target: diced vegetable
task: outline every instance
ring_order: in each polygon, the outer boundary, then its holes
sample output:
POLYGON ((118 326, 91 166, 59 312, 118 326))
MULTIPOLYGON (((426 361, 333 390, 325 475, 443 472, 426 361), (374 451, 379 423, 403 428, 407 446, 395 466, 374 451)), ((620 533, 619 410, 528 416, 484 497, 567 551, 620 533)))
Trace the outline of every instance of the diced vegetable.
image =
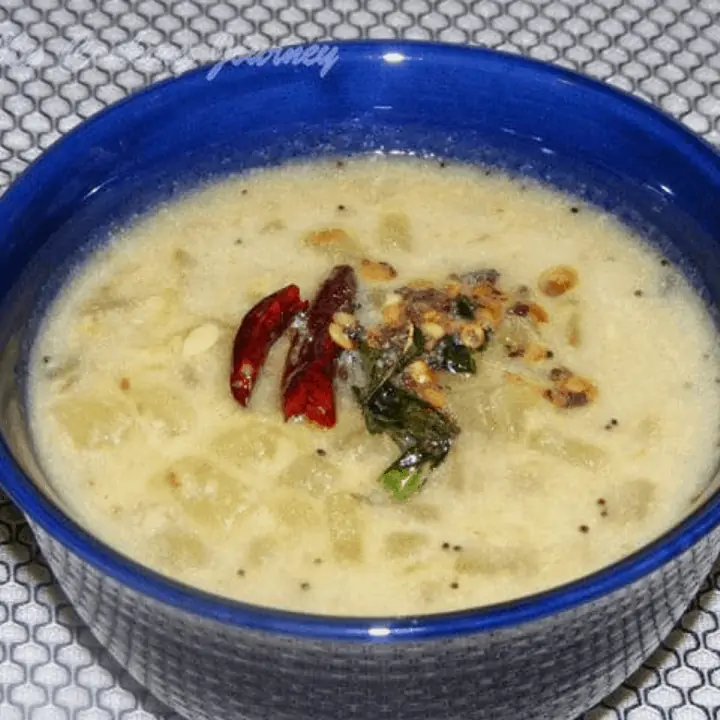
POLYGON ((476 576, 480 575, 491 576, 533 573, 535 561, 532 548, 507 547, 498 545, 494 546, 487 544, 480 549, 466 550, 458 554, 454 562, 455 571, 460 575, 476 576))
POLYGON ((333 491, 336 486, 336 479, 339 472, 337 466, 326 458, 313 454, 299 457, 292 462, 281 474, 277 481, 278 485, 296 488, 302 488, 312 496, 322 497, 333 491))
POLYGON ((599 447, 578 439, 563 436, 548 429, 534 431, 529 437, 529 446, 539 452, 556 457, 570 464, 591 470, 596 468, 606 460, 606 452, 599 447))
POLYGON ((499 388, 491 397, 492 414, 495 434, 506 439, 516 441, 521 439, 525 433, 527 412, 541 402, 541 397, 534 389, 526 385, 506 383, 499 388))
POLYGON ((265 564, 280 548, 280 541, 274 534, 266 534, 251 539, 248 544, 244 564, 251 568, 256 569, 265 564))
POLYGON ((385 537, 384 544, 385 554, 389 559, 406 558, 416 553, 429 544, 429 540, 426 534, 415 532, 405 532, 400 531, 390 533, 385 537))
POLYGON ((435 505, 425 504, 415 501, 414 502, 401 505, 400 508, 403 513, 422 523, 434 522, 440 519, 441 515, 440 509, 435 505))
POLYGON ((134 426, 136 418, 135 410, 131 402, 120 394, 114 395, 106 391, 86 395, 78 394, 59 400, 51 409, 52 415, 78 449, 97 449, 118 445, 128 436, 134 426))
POLYGON ((254 427, 250 429, 244 425, 240 425, 236 428, 225 431, 213 439, 210 444, 212 451, 223 460, 236 466, 241 466, 251 462, 274 458, 278 448, 277 434, 271 425, 255 418, 254 427))
POLYGON ((635 479, 624 482, 618 493, 618 498, 612 504, 611 514, 630 521, 638 522, 644 520, 652 510, 652 504, 656 495, 656 488, 652 482, 646 479, 635 479))
POLYGON ((134 380, 127 395, 135 404, 141 420, 145 422, 154 430, 168 436, 176 436, 187 432, 192 426, 195 421, 195 413, 189 400, 180 396, 169 388, 158 385, 152 385, 146 382, 139 385, 134 380))
POLYGON ((381 216, 378 231, 379 243, 382 249, 389 249, 407 251, 412 250, 412 238, 411 227, 409 218, 405 213, 395 212, 391 212, 381 216))
POLYGON ((335 559, 341 562, 355 563, 361 561, 363 554, 363 542, 362 525, 360 515, 360 505, 349 495, 338 493, 329 496, 326 501, 326 510, 332 548, 335 559))
POLYGON ((207 564, 210 559, 210 553, 208 548, 202 540, 185 529, 169 528, 159 532, 152 537, 149 546, 149 554, 160 567, 174 569, 180 571, 185 571, 189 568, 198 568, 207 564))
POLYGON ((227 527, 235 524, 248 509, 246 488, 238 478, 232 477, 212 464, 204 458, 188 456, 173 463, 165 470, 155 475, 151 480, 153 487, 161 489, 162 494, 181 507, 186 516, 202 527, 209 528, 219 525, 227 527))
POLYGON ((315 503, 311 499, 302 496, 300 492, 288 490, 278 494, 273 500, 271 511, 275 517, 279 526, 295 531, 315 527, 323 520, 321 514, 315 503))

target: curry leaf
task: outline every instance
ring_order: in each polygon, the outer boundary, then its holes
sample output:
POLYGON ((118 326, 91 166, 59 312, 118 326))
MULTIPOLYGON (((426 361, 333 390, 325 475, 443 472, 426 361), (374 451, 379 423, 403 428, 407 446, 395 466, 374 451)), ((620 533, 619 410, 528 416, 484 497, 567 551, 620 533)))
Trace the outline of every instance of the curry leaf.
POLYGON ((380 479, 382 485, 396 500, 405 500, 413 494, 421 489, 427 480, 423 475, 420 469, 407 468, 399 466, 399 459, 383 472, 380 479))
POLYGON ((364 389, 353 388, 354 396, 361 406, 368 431, 372 434, 387 433, 401 450, 401 456, 380 475, 380 482, 395 499, 406 499, 423 487, 432 471, 443 461, 450 450, 459 430, 452 420, 415 394, 395 383, 407 365, 424 353, 425 340, 420 330, 414 329, 411 345, 404 352, 393 354, 389 351, 384 354, 362 342, 359 348, 367 381, 364 389))
POLYGON ((443 461, 450 449, 449 443, 441 449, 435 446, 425 447, 412 446, 404 451, 380 476, 380 481, 383 486, 395 499, 404 500, 420 490, 426 483, 433 470, 443 461))
POLYGON ((458 316, 464 319, 470 320, 474 319, 475 308, 470 298, 464 295, 459 295, 455 300, 455 311, 458 316))
POLYGON ((443 370, 456 374, 476 374, 476 363, 471 350, 466 346, 451 336, 445 336, 438 344, 434 350, 434 354, 437 359, 437 365, 443 370))
POLYGON ((360 343, 359 350, 366 379, 366 385, 363 392, 366 399, 370 398, 393 377, 398 375, 414 360, 421 356, 424 351, 425 338, 423 334, 418 328, 413 326, 412 333, 412 341, 409 348, 403 351, 392 348, 384 350, 372 347, 365 341, 360 343))

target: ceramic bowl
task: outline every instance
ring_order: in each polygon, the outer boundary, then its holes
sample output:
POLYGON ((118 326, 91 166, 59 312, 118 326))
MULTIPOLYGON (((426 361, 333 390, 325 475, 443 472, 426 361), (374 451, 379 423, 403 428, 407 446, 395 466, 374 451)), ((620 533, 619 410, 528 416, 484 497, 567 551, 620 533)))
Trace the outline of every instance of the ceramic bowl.
POLYGON ((27 358, 40 318, 70 270, 117 225, 201 180, 301 157, 376 152, 408 152, 470 163, 489 163, 545 181, 611 210, 680 263, 712 307, 720 303, 720 159, 709 146, 651 107, 582 76, 512 56, 458 46, 385 42, 306 46, 204 68, 154 86, 102 112, 56 143, 15 182, 0 202, 0 483, 28 519, 47 561, 77 612, 111 654, 164 703, 191 720, 459 720, 570 719, 593 706, 632 673, 669 632, 709 571, 719 548, 720 497, 712 483, 682 523, 629 558, 579 581, 513 602, 444 615, 366 619, 300 615, 235 602, 200 592, 149 571, 96 540, 69 517, 35 461, 26 410, 27 358))

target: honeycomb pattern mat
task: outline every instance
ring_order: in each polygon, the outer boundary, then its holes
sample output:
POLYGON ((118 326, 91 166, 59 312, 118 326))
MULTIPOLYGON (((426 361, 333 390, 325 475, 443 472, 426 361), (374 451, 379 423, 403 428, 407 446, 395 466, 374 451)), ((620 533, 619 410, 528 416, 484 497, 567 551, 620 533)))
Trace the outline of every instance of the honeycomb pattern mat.
MULTIPOLYGON (((109 103, 151 82, 197 66, 266 47, 321 39, 384 38, 430 39, 502 49, 576 69, 648 99, 720 147, 720 0, 251 0, 2 0, 0 7, 0 187, 4 188, 27 164, 65 132, 109 103)), ((37 550, 29 529, 15 508, 0 495, 0 720, 178 720, 132 681, 97 644, 67 604, 37 550)), ((661 649, 616 693, 580 720, 714 720, 720 717, 720 563, 688 611, 661 649)))

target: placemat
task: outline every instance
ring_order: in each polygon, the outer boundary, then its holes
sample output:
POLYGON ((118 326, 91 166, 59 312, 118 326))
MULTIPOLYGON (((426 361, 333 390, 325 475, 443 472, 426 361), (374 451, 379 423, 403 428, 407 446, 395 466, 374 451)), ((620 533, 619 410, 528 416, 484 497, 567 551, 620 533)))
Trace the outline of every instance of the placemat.
MULTIPOLYGON (((404 38, 475 44, 520 53, 582 71, 653 102, 720 146, 720 0, 439 0, 224 0, 3 0, 0 9, 0 187, 4 187, 45 148, 65 132, 106 105, 151 82, 197 66, 268 47, 321 39, 404 38)), ((13 506, 0 496, 0 720, 179 720, 133 682, 97 644, 67 604, 37 550, 29 529, 13 506)), ((630 681, 582 720, 711 720, 720 717, 720 563, 681 622, 656 655, 630 681)))

